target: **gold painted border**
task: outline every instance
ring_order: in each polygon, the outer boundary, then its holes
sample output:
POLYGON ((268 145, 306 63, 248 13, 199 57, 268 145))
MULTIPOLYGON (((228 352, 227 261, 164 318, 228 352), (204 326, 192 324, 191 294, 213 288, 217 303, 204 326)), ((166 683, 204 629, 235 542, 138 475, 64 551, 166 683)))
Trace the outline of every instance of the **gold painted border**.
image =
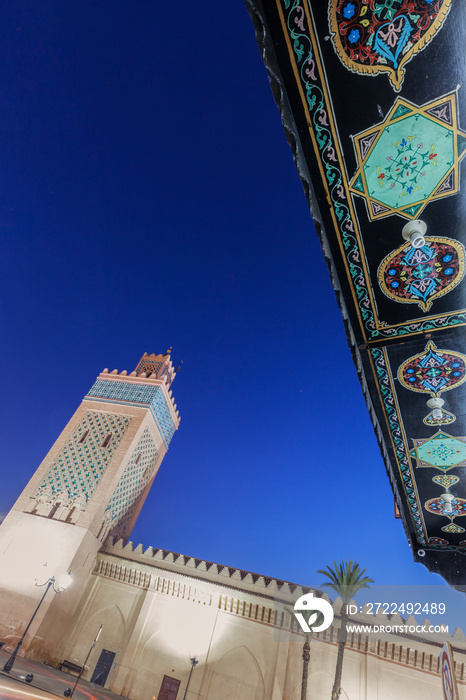
MULTIPOLYGON (((334 116, 319 45, 316 39, 315 25, 308 0, 303 0, 303 6, 309 28, 309 36, 321 82, 322 91, 326 106, 329 123, 329 127, 334 138, 336 155, 341 168, 344 189, 349 211, 354 228, 354 233, 362 253, 365 249, 359 231, 359 221, 355 211, 353 200, 348 184, 345 161, 343 157, 340 141, 334 120, 334 116)), ((335 230, 338 232, 338 222, 331 198, 314 133, 307 103, 303 90, 288 30, 280 0, 275 0, 279 18, 287 48, 291 65, 307 122, 310 136, 317 162, 335 230)), ((402 334, 404 338, 418 335, 422 330, 408 331, 408 326, 414 324, 420 324, 437 319, 446 318, 451 315, 464 313, 466 309, 453 310, 441 315, 434 315, 419 319, 415 318, 402 323, 387 324, 379 319, 375 300, 368 272, 365 255, 361 254, 361 261, 367 285, 367 291, 377 330, 405 327, 407 332, 402 334)), ((337 238, 355 309, 364 341, 370 345, 376 345, 382 341, 391 341, 390 335, 382 338, 368 339, 366 328, 362 319, 354 286, 350 273, 341 237, 338 234, 337 238)), ((437 332, 446 328, 432 328, 428 332, 437 332)), ((466 322, 456 324, 457 327, 466 325, 466 322)))
MULTIPOLYGON (((379 348, 383 355, 394 403, 394 409, 399 419, 399 424, 410 474, 416 498, 417 506, 426 542, 428 541, 428 535, 423 513, 415 475, 413 470, 412 461, 403 422, 400 418, 401 414, 399 406, 398 398, 393 381, 393 377, 386 347, 379 348)), ((373 355, 369 351, 368 355, 374 377, 380 404, 382 408, 385 419, 386 425, 393 451, 394 457, 398 470, 399 478, 399 482, 402 486, 408 506, 408 510, 412 523, 414 531, 414 537, 419 544, 424 544, 416 538, 416 527, 411 510, 409 506, 409 498, 405 487, 405 483, 397 455, 397 447, 394 442, 389 420, 386 410, 384 399, 381 393, 374 361, 373 355)))

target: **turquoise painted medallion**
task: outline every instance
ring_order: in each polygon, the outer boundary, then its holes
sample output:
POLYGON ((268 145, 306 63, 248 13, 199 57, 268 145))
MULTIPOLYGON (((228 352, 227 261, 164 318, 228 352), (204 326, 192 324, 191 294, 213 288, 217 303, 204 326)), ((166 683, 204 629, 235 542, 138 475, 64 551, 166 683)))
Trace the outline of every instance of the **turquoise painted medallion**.
POLYGON ((433 467, 445 472, 454 467, 466 466, 466 437, 454 437, 442 431, 438 431, 434 436, 427 438, 413 439, 415 447, 409 452, 410 456, 416 459, 418 467, 433 467))
POLYGON ((350 183, 350 191, 366 200, 369 218, 373 220, 397 213, 408 219, 415 219, 430 201, 457 193, 459 189, 459 162, 466 152, 466 135, 456 127, 456 92, 419 107, 399 97, 382 123, 360 133, 354 139, 358 168, 350 183))

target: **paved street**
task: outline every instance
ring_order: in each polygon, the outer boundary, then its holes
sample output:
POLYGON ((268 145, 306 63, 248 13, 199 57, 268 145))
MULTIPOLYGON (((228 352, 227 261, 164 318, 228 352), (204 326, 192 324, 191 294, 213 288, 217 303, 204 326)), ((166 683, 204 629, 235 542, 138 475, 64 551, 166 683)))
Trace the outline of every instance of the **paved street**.
POLYGON ((56 696, 46 691, 42 691, 38 689, 29 686, 21 685, 17 680, 8 678, 2 676, 0 679, 0 698, 3 700, 23 700, 38 698, 42 699, 51 698, 55 698, 56 696))
MULTIPOLYGON (((4 673, 2 669, 9 655, 6 651, 0 651, 0 700, 41 700, 59 697, 63 698, 64 690, 68 687, 72 688, 76 680, 76 675, 57 670, 49 666, 24 659, 18 657, 10 674, 4 673), (31 672, 34 676, 32 683, 25 683, 25 676, 31 672)), ((121 696, 112 693, 106 690, 93 685, 81 679, 73 695, 73 700, 121 700, 121 696)))

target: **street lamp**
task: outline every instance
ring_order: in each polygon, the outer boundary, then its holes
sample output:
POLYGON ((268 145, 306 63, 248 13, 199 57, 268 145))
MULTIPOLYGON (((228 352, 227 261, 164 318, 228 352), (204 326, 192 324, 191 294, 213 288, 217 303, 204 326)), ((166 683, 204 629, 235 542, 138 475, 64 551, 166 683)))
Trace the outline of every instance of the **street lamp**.
POLYGON ((46 588, 25 630, 12 654, 6 662, 3 668, 5 672, 9 673, 13 666, 18 652, 29 629, 46 595, 51 586, 56 593, 60 593, 68 587, 72 579, 71 572, 59 575, 56 580, 55 577, 51 577, 49 580, 42 584, 34 584, 39 587, 46 586, 46 588))
POLYGON ((64 692, 64 696, 67 697, 72 698, 75 690, 82 675, 86 667, 87 662, 91 653, 95 646, 103 629, 103 625, 101 624, 97 633, 90 648, 85 660, 82 666, 76 681, 72 689, 67 687, 64 692))
POLYGON ((183 700, 187 699, 186 698, 187 693, 192 673, 194 667, 198 664, 198 660, 194 657, 190 658, 191 666, 190 672, 187 684, 183 698, 183 700))

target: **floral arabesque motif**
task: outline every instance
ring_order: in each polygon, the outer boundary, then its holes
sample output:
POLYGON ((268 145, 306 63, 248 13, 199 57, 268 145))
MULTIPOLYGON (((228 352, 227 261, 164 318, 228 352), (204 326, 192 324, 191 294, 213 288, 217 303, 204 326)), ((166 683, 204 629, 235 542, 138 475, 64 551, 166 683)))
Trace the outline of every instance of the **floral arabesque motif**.
POLYGON ((342 242, 346 252, 349 270, 353 283, 358 287, 357 294, 361 316, 366 327, 372 333, 377 335, 377 331, 358 245, 345 191, 345 180, 339 165, 337 154, 337 145, 334 141, 329 121, 330 117, 324 95, 316 75, 316 61, 308 27, 304 25, 305 17, 301 0, 295 0, 291 6, 290 0, 283 0, 285 8, 288 12, 286 22, 298 67, 301 83, 305 91, 307 105, 312 122, 314 132, 337 220, 342 242))
POLYGON ((450 239, 429 237, 421 248, 413 248, 409 242, 403 245, 384 258, 378 269, 378 280, 381 288, 385 295, 394 300, 401 303, 416 303, 425 313, 429 310, 434 300, 448 293, 462 280, 465 270, 465 252, 463 246, 457 241, 450 239))
POLYGON ((433 411, 428 414, 423 420, 424 424, 430 427, 440 427, 451 424, 456 421, 456 416, 452 413, 442 408, 442 415, 439 417, 434 415, 433 411))
POLYGON ((459 477, 452 475, 437 475, 432 478, 432 481, 445 489, 449 488, 453 485, 459 482, 459 477))
POLYGON ((398 369, 398 379, 404 387, 413 391, 431 394, 433 396, 438 396, 443 392, 455 388, 466 380, 466 356, 456 352, 438 349, 433 342, 429 341, 424 352, 407 359, 398 369))
POLYGON ((448 502, 442 498, 435 498, 429 500, 424 504, 427 511, 437 515, 448 517, 452 522, 454 518, 466 516, 466 500, 459 498, 453 498, 449 504, 448 502))
POLYGON ((451 0, 369 0, 331 0, 329 10, 329 20, 332 39, 335 50, 343 64, 353 72, 374 75, 386 71, 395 90, 400 91, 403 82, 406 63, 427 45, 441 28, 451 5, 451 0))

